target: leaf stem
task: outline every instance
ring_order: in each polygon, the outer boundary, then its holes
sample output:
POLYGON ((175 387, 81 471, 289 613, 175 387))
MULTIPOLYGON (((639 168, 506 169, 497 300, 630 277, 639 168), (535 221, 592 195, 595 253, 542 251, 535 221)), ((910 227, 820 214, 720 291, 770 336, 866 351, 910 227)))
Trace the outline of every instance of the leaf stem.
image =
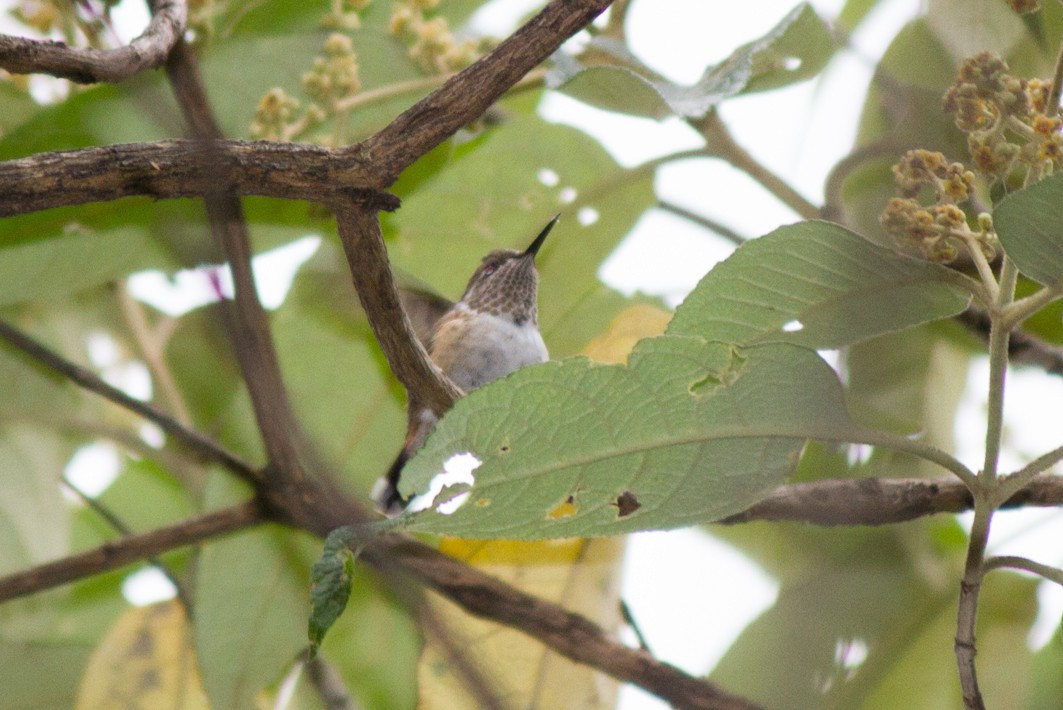
POLYGON ((1044 454, 1028 464, 1020 470, 1002 480, 999 487, 994 492, 994 503, 1001 504, 1024 487, 1038 475, 1063 459, 1063 445, 1044 454))
POLYGON ((1049 286, 1045 287, 1026 297, 1014 301, 1001 309, 1001 323, 1011 331, 1026 319, 1048 304, 1063 296, 1063 281, 1049 286))
POLYGON ((1027 558, 1016 556, 999 556, 986 559, 982 569, 987 572, 994 569, 1008 568, 1022 570, 1039 576, 1063 587, 1063 570, 1036 562, 1027 558))

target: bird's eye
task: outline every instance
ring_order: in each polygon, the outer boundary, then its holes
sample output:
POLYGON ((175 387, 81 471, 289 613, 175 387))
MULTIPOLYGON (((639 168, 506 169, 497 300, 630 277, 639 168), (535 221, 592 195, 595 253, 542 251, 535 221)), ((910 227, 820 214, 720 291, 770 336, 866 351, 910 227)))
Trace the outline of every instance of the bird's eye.
POLYGON ((497 265, 493 264, 489 264, 484 267, 483 272, 484 275, 489 275, 493 273, 497 270, 497 265))

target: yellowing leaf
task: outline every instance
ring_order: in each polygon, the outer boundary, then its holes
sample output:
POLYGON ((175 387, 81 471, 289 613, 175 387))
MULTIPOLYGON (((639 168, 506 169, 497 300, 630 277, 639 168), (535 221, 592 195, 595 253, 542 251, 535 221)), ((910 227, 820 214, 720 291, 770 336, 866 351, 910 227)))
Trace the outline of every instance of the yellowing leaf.
MULTIPOLYGON (((468 689, 467 680, 452 656, 454 648, 462 653, 462 663, 472 668, 493 697, 502 699, 506 707, 550 708, 559 710, 615 707, 617 684, 612 678, 563 657, 522 633, 460 613, 451 605, 433 599, 428 605, 435 618, 436 628, 430 630, 418 670, 419 710, 474 709, 481 707, 480 699, 468 689), (448 648, 436 642, 439 632, 448 637, 448 648)), ((603 538, 593 540, 507 541, 443 540, 441 550, 540 598, 557 602, 609 629, 619 624, 619 566, 624 544, 623 538, 603 538)))
POLYGON ((625 363, 629 354, 637 341, 643 338, 656 336, 662 334, 671 318, 671 313, 659 308, 645 304, 638 304, 625 309, 611 322, 607 331, 593 339, 584 349, 584 354, 597 362, 619 364, 625 363))
POLYGON ((121 615, 93 653, 86 668, 76 702, 76 710, 208 710, 209 706, 200 682, 195 656, 191 644, 188 624, 182 608, 177 601, 167 601, 149 606, 131 608, 121 615))

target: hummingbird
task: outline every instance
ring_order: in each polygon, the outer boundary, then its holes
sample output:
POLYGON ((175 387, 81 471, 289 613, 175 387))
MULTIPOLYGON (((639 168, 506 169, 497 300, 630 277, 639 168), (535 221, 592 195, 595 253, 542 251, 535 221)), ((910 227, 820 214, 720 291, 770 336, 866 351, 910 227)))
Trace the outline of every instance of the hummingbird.
MULTIPOLYGON (((561 215, 556 215, 524 251, 502 249, 489 252, 470 278, 461 299, 452 305, 437 321, 425 346, 434 362, 465 394, 525 366, 548 360, 548 352, 538 328, 537 307, 538 274, 535 264, 535 256, 561 215)), ((400 511, 406 503, 396 488, 405 463, 421 448, 437 422, 437 416, 427 408, 417 411, 412 408, 408 413, 408 434, 402 450, 384 478, 374 487, 373 497, 383 511, 391 513, 400 511)))

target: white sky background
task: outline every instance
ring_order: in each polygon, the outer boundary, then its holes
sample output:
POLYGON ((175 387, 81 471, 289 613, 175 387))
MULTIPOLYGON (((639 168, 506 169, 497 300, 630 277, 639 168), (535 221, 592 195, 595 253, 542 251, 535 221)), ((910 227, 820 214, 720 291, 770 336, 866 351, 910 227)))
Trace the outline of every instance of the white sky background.
MULTIPOLYGON (((623 594, 656 656, 697 675, 708 671, 748 623, 775 601, 776 582, 739 553, 697 529, 631 535, 623 594)), ((814 203, 820 203, 827 170, 851 148, 857 119, 874 65, 897 29, 921 7, 920 0, 887 0, 851 39, 853 49, 841 52, 821 78, 797 86, 725 102, 720 113, 739 143, 814 203)), ((796 0, 760 0, 743 4, 704 0, 634 0, 627 28, 632 50, 656 71, 681 84, 696 82, 708 64, 719 62, 738 46, 766 33, 796 4, 796 0)), ((678 302, 714 264, 729 255, 732 245, 671 214, 652 209, 601 268, 601 278, 626 293, 641 291, 678 302)), ((798 220, 797 216, 745 176, 720 161, 698 159, 667 166, 658 172, 657 195, 753 237, 798 220)), ((599 139, 621 164, 630 166, 701 143, 694 131, 677 119, 659 122, 607 114, 555 93, 543 101, 542 114, 550 120, 579 126, 599 139)), ((1021 370, 1009 377, 1007 470, 1059 444, 1058 412, 1038 413, 1035 403, 1063 403, 1063 380, 1021 370)), ((999 514, 994 523, 992 553, 1021 554, 1054 566, 1063 563, 1063 552, 1050 542, 1063 539, 1063 517, 1054 510, 999 514)), ((202 277, 186 276, 174 282, 160 274, 146 274, 130 282, 139 297, 173 314, 214 298, 202 277)), ((956 431, 960 459, 977 469, 983 445, 986 367, 973 367, 956 431)), ((296 269, 317 247, 313 238, 256 258, 256 272, 268 306, 279 306, 296 269)), ((114 449, 102 444, 84 448, 66 471, 86 488, 102 490, 120 466, 114 449)), ((145 369, 122 364, 104 338, 91 345, 92 360, 115 382, 128 386, 139 396, 150 397, 151 385, 145 369)), ((539 4, 534 0, 497 0, 473 19, 476 30, 504 37, 518 19, 539 4)), ((1042 613, 1031 637, 1031 646, 1043 645, 1063 612, 1063 591, 1042 581, 1042 613)), ((168 582, 146 569, 130 580, 126 595, 141 604, 173 594, 168 582)), ((124 0, 117 14, 122 35, 135 36, 147 21, 142 0, 124 0)), ((622 710, 646 710, 668 706, 630 687, 622 695, 622 710)), ((812 1, 822 17, 833 18, 842 6, 842 0, 812 1)))

